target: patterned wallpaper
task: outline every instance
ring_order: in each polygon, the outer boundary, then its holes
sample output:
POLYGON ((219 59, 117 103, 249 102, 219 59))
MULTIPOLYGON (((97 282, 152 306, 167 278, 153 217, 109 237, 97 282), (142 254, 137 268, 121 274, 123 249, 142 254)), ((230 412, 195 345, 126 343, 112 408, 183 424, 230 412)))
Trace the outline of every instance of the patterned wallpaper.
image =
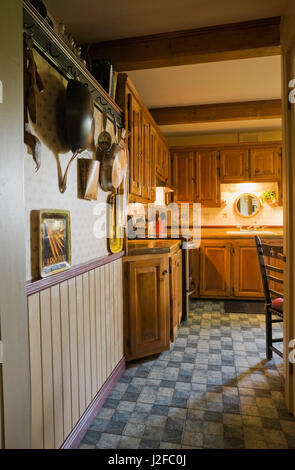
MULTIPOLYGON (((106 202, 108 194, 99 189, 97 202, 82 200, 77 198, 77 159, 72 165, 69 171, 66 193, 60 194, 58 186, 58 176, 57 155, 59 155, 63 173, 72 154, 63 141, 64 125, 60 109, 66 89, 67 81, 36 52, 35 57, 38 70, 44 85, 44 93, 36 94, 37 100, 37 124, 31 127, 42 143, 41 168, 36 174, 34 162, 25 145, 25 193, 26 215, 26 275, 28 280, 38 277, 38 230, 36 225, 35 212, 41 209, 58 209, 69 210, 71 214, 72 260, 73 266, 108 254, 106 239, 98 240, 93 236, 93 226, 99 216, 105 219, 105 214, 95 215, 94 210, 98 202, 106 202)), ((95 140, 102 129, 102 123, 101 114, 96 108, 95 113, 95 140)), ((80 155, 85 158, 93 158, 93 149, 89 149, 80 155)), ((113 135, 112 125, 108 122, 108 130, 113 135)))

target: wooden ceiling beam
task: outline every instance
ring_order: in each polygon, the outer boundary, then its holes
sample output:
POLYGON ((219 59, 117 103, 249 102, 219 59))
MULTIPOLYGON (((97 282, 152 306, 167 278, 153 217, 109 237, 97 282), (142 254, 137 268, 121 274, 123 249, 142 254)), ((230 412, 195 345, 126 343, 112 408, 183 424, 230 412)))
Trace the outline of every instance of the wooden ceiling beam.
POLYGON ((88 49, 90 59, 110 59, 117 71, 127 71, 192 64, 275 55, 280 54, 280 17, 273 17, 264 19, 188 30, 165 33, 98 43, 90 45, 88 49))
POLYGON ((243 102, 223 103, 201 105, 160 108, 149 109, 152 115, 158 125, 188 124, 193 123, 218 122, 227 121, 253 120, 277 118, 281 118, 281 99, 265 100, 243 102))

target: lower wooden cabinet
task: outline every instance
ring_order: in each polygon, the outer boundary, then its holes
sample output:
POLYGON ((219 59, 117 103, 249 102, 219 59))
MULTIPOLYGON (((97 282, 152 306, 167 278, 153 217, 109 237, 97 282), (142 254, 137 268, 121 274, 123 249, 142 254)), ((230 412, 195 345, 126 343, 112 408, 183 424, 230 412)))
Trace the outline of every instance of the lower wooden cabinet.
POLYGON ((182 317, 182 253, 180 249, 178 252, 171 256, 170 261, 170 293, 171 311, 170 334, 170 338, 173 343, 174 341, 178 327, 181 321, 182 317))
POLYGON ((124 319, 125 353, 127 361, 155 354, 170 348, 170 307, 169 284, 169 260, 168 256, 150 256, 146 259, 136 259, 124 262, 124 319))
MULTIPOLYGON (((196 252, 194 256, 193 278, 197 288, 192 298, 208 298, 257 299, 263 299, 264 295, 263 290, 255 240, 251 239, 219 240, 207 239, 202 240, 201 246, 196 252)), ((283 240, 278 239, 267 239, 263 242, 266 243, 282 246, 283 240)), ((274 266, 274 259, 269 263, 274 266)))
POLYGON ((230 296, 231 292, 231 244, 226 242, 216 241, 204 241, 201 246, 200 251, 200 295, 204 297, 223 297, 230 296))
POLYGON ((256 246, 253 246, 253 240, 249 241, 241 241, 233 244, 234 279, 233 280, 233 293, 234 297, 251 298, 264 297, 260 269, 258 259, 256 246))

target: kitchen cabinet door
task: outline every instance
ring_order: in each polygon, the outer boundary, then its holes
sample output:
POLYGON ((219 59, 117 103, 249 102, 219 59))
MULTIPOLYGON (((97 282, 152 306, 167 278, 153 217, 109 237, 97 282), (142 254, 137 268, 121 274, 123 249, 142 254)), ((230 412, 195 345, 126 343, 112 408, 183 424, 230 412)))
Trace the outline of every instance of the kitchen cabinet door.
POLYGON ((225 149, 220 151, 221 180, 221 183, 234 183, 244 181, 249 179, 249 153, 248 149, 225 149))
POLYGON ((231 244, 223 241, 204 241, 201 246, 200 251, 200 295, 204 297, 210 297, 214 296, 219 297, 230 297, 231 293, 231 285, 232 281, 231 270, 231 244))
POLYGON ((155 200, 155 192, 153 189, 156 185, 156 163, 158 151, 158 136, 157 132, 152 124, 150 126, 150 151, 151 169, 150 174, 151 172, 151 199, 155 200))
POLYGON ((167 183, 168 182, 169 162, 169 150, 166 144, 158 134, 158 150, 156 160, 156 171, 158 175, 161 179, 167 183))
POLYGON ((234 266, 234 297, 253 298, 263 298, 263 289, 259 264, 258 260, 257 249, 254 241, 251 240, 247 241, 240 241, 233 244, 234 266))
POLYGON ((158 143, 156 159, 156 171, 158 175, 162 176, 163 171, 163 143, 160 137, 158 135, 158 143))
POLYGON ((218 151, 207 150, 196 152, 196 200, 201 203, 203 207, 220 207, 220 171, 218 155, 218 151))
POLYGON ((168 182, 169 168, 169 150, 165 143, 163 143, 162 150, 162 175, 167 185, 168 182))
POLYGON ((129 149, 130 181, 129 190, 131 194, 136 195, 141 195, 142 191, 142 157, 141 159, 142 151, 142 111, 140 105, 130 92, 128 95, 128 127, 130 131, 129 142, 129 149))
POLYGON ((257 181, 264 181, 268 182, 273 181, 277 181, 280 177, 280 148, 267 147, 250 149, 251 180, 257 181))
POLYGON ((170 301, 170 338, 173 343, 174 341, 178 327, 181 321, 182 317, 182 251, 180 250, 170 258, 170 301))
POLYGON ((141 194, 143 198, 150 199, 151 195, 151 166, 150 143, 150 122, 143 112, 142 117, 142 150, 141 154, 142 166, 142 189, 141 194))
POLYGON ((126 360, 131 360, 155 354, 169 349, 170 343, 170 310, 169 287, 169 262, 168 257, 156 257, 145 260, 141 260, 129 262, 126 268, 127 280, 125 280, 125 314, 127 323, 125 330, 126 360))
POLYGON ((174 199, 177 202, 195 202, 195 189, 196 183, 195 174, 195 165, 194 156, 193 152, 182 152, 180 153, 173 153, 172 158, 172 163, 173 167, 172 172, 172 186, 176 189, 174 199))

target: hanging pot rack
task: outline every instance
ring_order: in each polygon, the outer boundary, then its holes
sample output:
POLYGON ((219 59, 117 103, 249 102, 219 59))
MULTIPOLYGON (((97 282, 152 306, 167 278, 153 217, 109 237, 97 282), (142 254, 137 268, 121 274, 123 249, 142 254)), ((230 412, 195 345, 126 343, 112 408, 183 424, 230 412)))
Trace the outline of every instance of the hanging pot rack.
POLYGON ((103 112, 104 108, 107 111, 108 119, 114 122, 114 119, 118 127, 122 127, 122 122, 121 118, 122 112, 121 108, 110 97, 90 73, 79 59, 57 34, 52 28, 33 6, 29 0, 23 0, 23 31, 31 37, 36 51, 60 73, 67 79, 78 79, 87 86, 93 97, 95 107, 103 112))

